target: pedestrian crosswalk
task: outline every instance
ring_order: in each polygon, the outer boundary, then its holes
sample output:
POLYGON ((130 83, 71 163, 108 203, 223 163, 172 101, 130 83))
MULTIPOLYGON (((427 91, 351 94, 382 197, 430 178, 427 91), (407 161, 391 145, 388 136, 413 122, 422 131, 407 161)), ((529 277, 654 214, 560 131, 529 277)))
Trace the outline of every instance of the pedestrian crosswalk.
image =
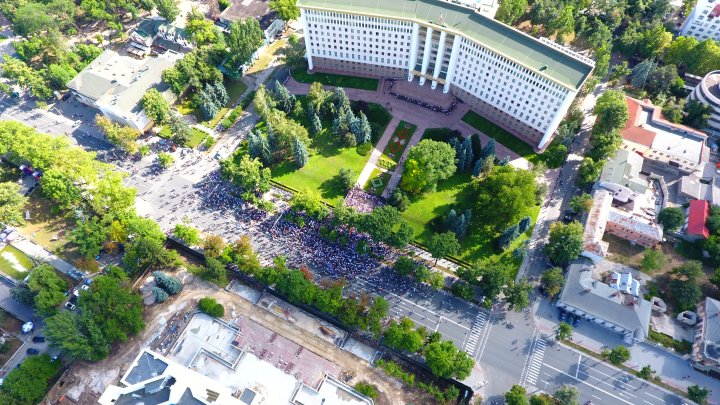
POLYGON ((472 357, 476 350, 477 346, 480 342, 483 329, 488 316, 484 311, 480 311, 477 316, 472 326, 470 331, 470 335, 466 343, 464 350, 467 353, 472 357))
POLYGON ((542 337, 538 337, 535 343, 533 352, 531 356, 530 362, 528 366, 526 377, 526 385, 536 385, 538 376, 542 365, 545 351, 546 347, 546 341, 542 337))

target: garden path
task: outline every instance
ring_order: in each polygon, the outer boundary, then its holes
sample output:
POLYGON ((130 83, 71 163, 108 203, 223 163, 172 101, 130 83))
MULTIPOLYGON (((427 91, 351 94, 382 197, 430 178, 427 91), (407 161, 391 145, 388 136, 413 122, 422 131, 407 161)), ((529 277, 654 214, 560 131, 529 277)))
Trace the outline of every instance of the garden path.
POLYGON ((372 151, 369 159, 358 177, 356 183, 361 189, 368 180, 376 166, 377 163, 382 154, 393 135, 396 128, 400 121, 400 120, 397 116, 393 116, 392 120, 389 123, 374 149, 372 151))

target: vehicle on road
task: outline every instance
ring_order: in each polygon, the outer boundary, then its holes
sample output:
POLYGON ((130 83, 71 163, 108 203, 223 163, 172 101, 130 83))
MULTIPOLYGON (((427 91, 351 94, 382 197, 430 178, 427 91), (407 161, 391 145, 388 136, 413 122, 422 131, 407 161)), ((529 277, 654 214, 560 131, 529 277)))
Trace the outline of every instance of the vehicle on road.
POLYGON ((576 316, 574 319, 573 324, 572 324, 574 328, 577 328, 579 326, 580 322, 580 316, 576 316))
POLYGON ((32 342, 37 343, 42 343, 46 340, 44 336, 35 336, 32 338, 32 342))
POLYGON ((27 354, 30 355, 35 355, 39 354, 39 350, 35 348, 28 348, 26 351, 27 354))
POLYGON ((71 311, 74 311, 75 307, 75 305, 70 302, 66 302, 64 307, 71 311))
POLYGON ((31 321, 29 321, 24 324, 23 324, 21 329, 23 334, 26 334, 31 332, 34 328, 34 323, 31 321))

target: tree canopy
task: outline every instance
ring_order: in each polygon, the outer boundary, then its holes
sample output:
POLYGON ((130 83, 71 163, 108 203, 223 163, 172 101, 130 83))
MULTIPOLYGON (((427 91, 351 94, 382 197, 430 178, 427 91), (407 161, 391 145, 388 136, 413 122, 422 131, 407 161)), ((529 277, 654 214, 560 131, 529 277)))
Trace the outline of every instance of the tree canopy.
POLYGON ((537 188, 534 174, 529 171, 515 168, 509 165, 497 166, 486 176, 473 182, 471 188, 471 194, 475 197, 474 212, 474 217, 480 219, 482 223, 493 227, 498 230, 518 221, 522 218, 530 214, 530 209, 535 205, 537 188))
POLYGON ((0 184, 0 223, 7 225, 14 225, 16 226, 25 224, 25 219, 23 213, 24 208, 27 203, 28 199, 20 193, 20 186, 15 182, 4 182, 0 184))
POLYGON ((438 181, 446 179, 453 175, 456 169, 455 162, 455 151, 448 143, 435 141, 427 139, 421 141, 416 145, 410 148, 404 168, 401 180, 400 187, 404 190, 411 193, 417 194, 435 189, 437 185, 438 181))
POLYGON ((567 224, 556 222, 551 224, 550 231, 549 240, 545 248, 546 254, 556 263, 564 265, 577 258, 582 253, 583 247, 583 225, 576 221, 567 224))

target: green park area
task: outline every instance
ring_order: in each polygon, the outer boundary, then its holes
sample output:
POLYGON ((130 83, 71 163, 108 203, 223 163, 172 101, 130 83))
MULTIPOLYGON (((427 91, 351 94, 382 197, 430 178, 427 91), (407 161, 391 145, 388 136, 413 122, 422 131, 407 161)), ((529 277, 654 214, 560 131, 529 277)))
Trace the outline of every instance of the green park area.
MULTIPOLYGON (((191 136, 188 142, 187 146, 193 148, 198 147, 208 135, 208 134, 192 126, 190 129, 191 136)), ((170 139, 172 135, 170 127, 166 125, 160 131, 157 135, 163 138, 170 139)))
MULTIPOLYGON (((458 213, 469 209, 475 213, 474 206, 474 191, 472 185, 474 180, 469 172, 457 170, 450 178, 439 181, 435 190, 416 195, 408 195, 410 202, 406 210, 402 212, 402 216, 415 231, 415 241, 422 245, 426 245, 437 231, 437 226, 447 215, 452 208, 458 213)), ((466 262, 482 261, 486 263, 511 262, 517 268, 522 261, 513 257, 513 251, 517 248, 522 246, 532 233, 532 226, 525 232, 519 235, 509 246, 502 250, 496 249, 496 241, 501 232, 486 224, 474 216, 466 236, 459 241, 461 249, 454 257, 466 262)), ((437 141, 446 141, 452 131, 446 128, 433 128, 425 131, 422 139, 429 139, 437 141)), ((527 213, 532 219, 531 224, 535 223, 540 207, 535 205, 531 207, 527 213)))
POLYGON ((484 134, 495 139, 499 143, 531 162, 535 163, 540 160, 539 155, 535 153, 532 146, 521 140, 500 127, 481 116, 473 111, 469 111, 463 116, 462 120, 484 134))
POLYGON ((228 101, 224 107, 220 108, 217 114, 211 120, 206 120, 200 109, 193 103, 192 94, 187 93, 179 99, 175 106, 178 112, 182 115, 193 115, 198 123, 202 122, 209 128, 215 128, 220 121, 229 111, 247 89, 247 85, 240 80, 234 80, 226 78, 223 82, 228 95, 228 101))
POLYGON ((303 83, 308 83, 319 82, 324 85, 347 88, 352 88, 373 91, 377 89, 379 83, 378 79, 353 76, 324 73, 308 73, 306 66, 292 70, 292 77, 297 81, 303 83))
MULTIPOLYGON (((345 194, 341 186, 334 180, 342 168, 351 170, 357 178, 369 158, 369 148, 355 147, 346 147, 338 143, 331 131, 332 123, 330 119, 323 119, 322 123, 323 129, 319 134, 312 136, 308 149, 309 159, 306 165, 300 169, 293 161, 284 161, 271 167, 272 180, 291 189, 298 190, 309 190, 318 191, 322 199, 331 204, 336 204, 345 194)), ((382 106, 375 104, 365 104, 364 109, 369 121, 376 124, 376 128, 373 132, 373 145, 393 118, 382 106)), ((299 117, 293 117, 307 129, 310 125, 307 118, 303 115, 299 117)), ((296 97, 306 107, 307 97, 300 96, 296 97)), ((359 103, 352 103, 354 109, 360 108, 359 103)), ((264 131, 264 122, 257 125, 264 131)))

